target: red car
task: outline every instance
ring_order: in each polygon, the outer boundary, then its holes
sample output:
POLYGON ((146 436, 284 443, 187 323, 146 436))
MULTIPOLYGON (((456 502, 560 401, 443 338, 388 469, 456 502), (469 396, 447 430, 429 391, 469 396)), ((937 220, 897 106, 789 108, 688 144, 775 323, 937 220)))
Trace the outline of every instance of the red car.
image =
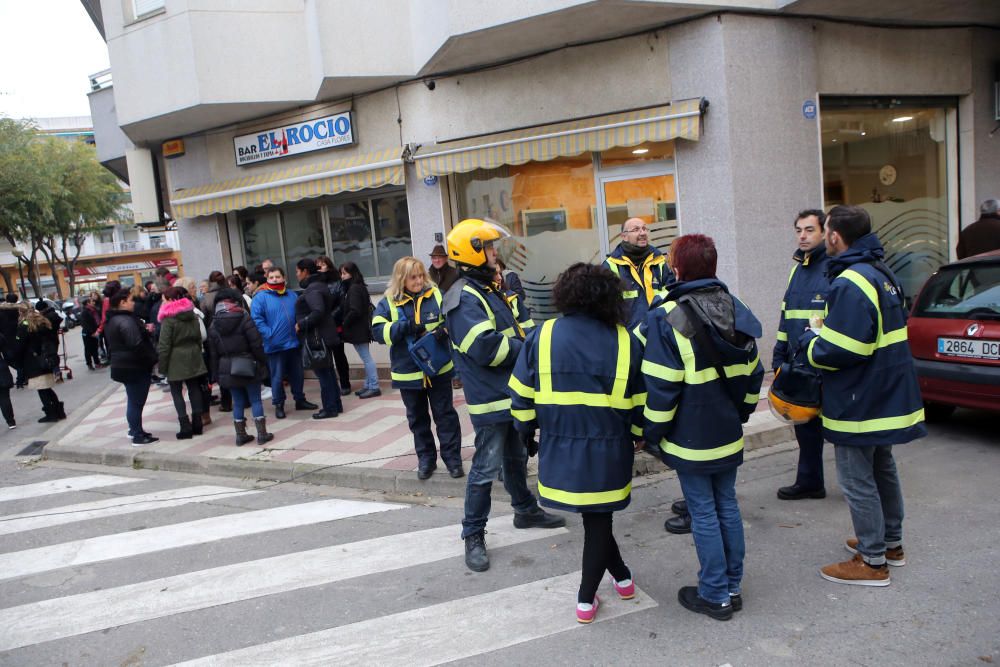
POLYGON ((908 337, 917 372, 928 419, 944 419, 958 407, 995 411, 1000 411, 1000 250, 974 256, 943 266, 927 280, 914 303, 908 325, 908 337))

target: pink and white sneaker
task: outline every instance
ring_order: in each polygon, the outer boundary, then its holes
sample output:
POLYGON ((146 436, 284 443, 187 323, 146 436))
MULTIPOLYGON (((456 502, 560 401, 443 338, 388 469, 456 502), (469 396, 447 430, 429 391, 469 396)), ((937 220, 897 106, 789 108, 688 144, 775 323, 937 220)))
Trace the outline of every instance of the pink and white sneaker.
POLYGON ((635 598, 635 588, 634 579, 630 577, 621 581, 617 581, 608 573, 614 589, 622 600, 627 600, 635 598))
POLYGON ((592 622, 596 616, 600 603, 599 597, 595 595, 594 600, 592 604, 582 603, 578 603, 576 610, 577 622, 584 624, 588 624, 592 622))

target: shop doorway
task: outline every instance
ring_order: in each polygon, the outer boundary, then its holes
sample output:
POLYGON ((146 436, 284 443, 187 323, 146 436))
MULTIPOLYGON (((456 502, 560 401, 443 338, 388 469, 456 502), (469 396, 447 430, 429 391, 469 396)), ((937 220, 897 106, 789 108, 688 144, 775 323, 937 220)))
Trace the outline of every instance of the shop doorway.
POLYGON ((650 243, 666 254, 672 241, 679 235, 673 161, 658 161, 640 165, 625 165, 599 169, 597 179, 598 202, 595 208, 598 219, 597 224, 601 230, 602 252, 606 256, 620 244, 622 226, 627 219, 634 218, 643 219, 650 231, 650 243))
POLYGON ((839 204, 863 206, 871 215, 873 228, 886 250, 886 262, 899 278, 909 302, 932 273, 950 260, 953 245, 949 231, 957 225, 957 101, 953 98, 843 98, 821 97, 821 139, 825 211, 839 204))

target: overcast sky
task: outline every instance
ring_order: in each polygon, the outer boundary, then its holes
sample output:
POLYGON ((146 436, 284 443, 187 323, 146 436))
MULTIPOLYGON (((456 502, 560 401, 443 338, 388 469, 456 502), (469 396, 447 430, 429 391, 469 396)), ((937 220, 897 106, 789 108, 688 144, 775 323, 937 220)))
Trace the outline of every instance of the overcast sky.
POLYGON ((79 0, 0 0, 0 25, 5 26, 0 41, 0 114, 17 118, 91 115, 86 94, 89 90, 89 75, 108 68, 109 63, 106 45, 79 0))

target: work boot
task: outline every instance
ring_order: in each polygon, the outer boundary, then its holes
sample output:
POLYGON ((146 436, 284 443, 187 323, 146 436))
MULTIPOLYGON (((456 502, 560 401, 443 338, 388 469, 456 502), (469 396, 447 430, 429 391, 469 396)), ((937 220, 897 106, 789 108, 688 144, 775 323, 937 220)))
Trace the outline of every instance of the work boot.
POLYGON ((704 600, 698 593, 698 588, 695 586, 686 586, 678 590, 678 601, 682 606, 691 611, 707 615, 716 620, 727 621, 731 619, 733 615, 733 607, 731 599, 723 603, 714 603, 704 600))
POLYGON ((538 528, 556 528, 565 526, 565 518, 548 513, 536 506, 535 510, 529 513, 515 513, 513 521, 514 527, 520 529, 537 527, 538 528))
POLYGON ((190 439, 193 437, 193 425, 187 414, 178 416, 180 430, 175 435, 177 440, 190 439))
POLYGON ((674 534, 686 534, 691 533, 691 514, 685 514, 672 517, 666 520, 664 524, 664 527, 667 532, 674 534))
POLYGON ((482 572, 488 570, 490 566, 488 555, 486 550, 484 537, 485 531, 483 531, 465 537, 465 563, 470 570, 477 572, 482 572))
POLYGON ((284 405, 284 403, 275 404, 275 415, 276 419, 285 419, 286 415, 284 405))
POLYGON ((273 440, 274 435, 267 432, 266 427, 266 417, 255 417, 254 421, 257 433, 257 444, 262 445, 273 440))
POLYGON ((254 437, 249 435, 246 428, 246 419, 242 420, 234 420, 234 425, 236 433, 235 443, 238 448, 245 444, 254 440, 254 437))
POLYGON ((676 515, 684 515, 689 514, 687 503, 685 499, 681 499, 673 502, 671 506, 671 511, 676 515))
POLYGON ((816 489, 808 489, 796 483, 790 486, 782 487, 778 489, 777 494, 778 499, 787 500, 816 499, 822 499, 826 497, 826 493, 825 488, 821 487, 816 489))
POLYGON ((203 414, 201 413, 192 413, 191 417, 192 429, 192 434, 195 436, 199 436, 203 434, 203 425, 204 427, 203 414))
POLYGON ((317 410, 319 406, 304 399, 300 400, 295 400, 295 410, 317 410))
POLYGON ((821 567, 820 573, 822 577, 829 581, 845 584, 881 587, 890 585, 889 566, 874 567, 864 562, 861 554, 857 554, 850 560, 821 567))

